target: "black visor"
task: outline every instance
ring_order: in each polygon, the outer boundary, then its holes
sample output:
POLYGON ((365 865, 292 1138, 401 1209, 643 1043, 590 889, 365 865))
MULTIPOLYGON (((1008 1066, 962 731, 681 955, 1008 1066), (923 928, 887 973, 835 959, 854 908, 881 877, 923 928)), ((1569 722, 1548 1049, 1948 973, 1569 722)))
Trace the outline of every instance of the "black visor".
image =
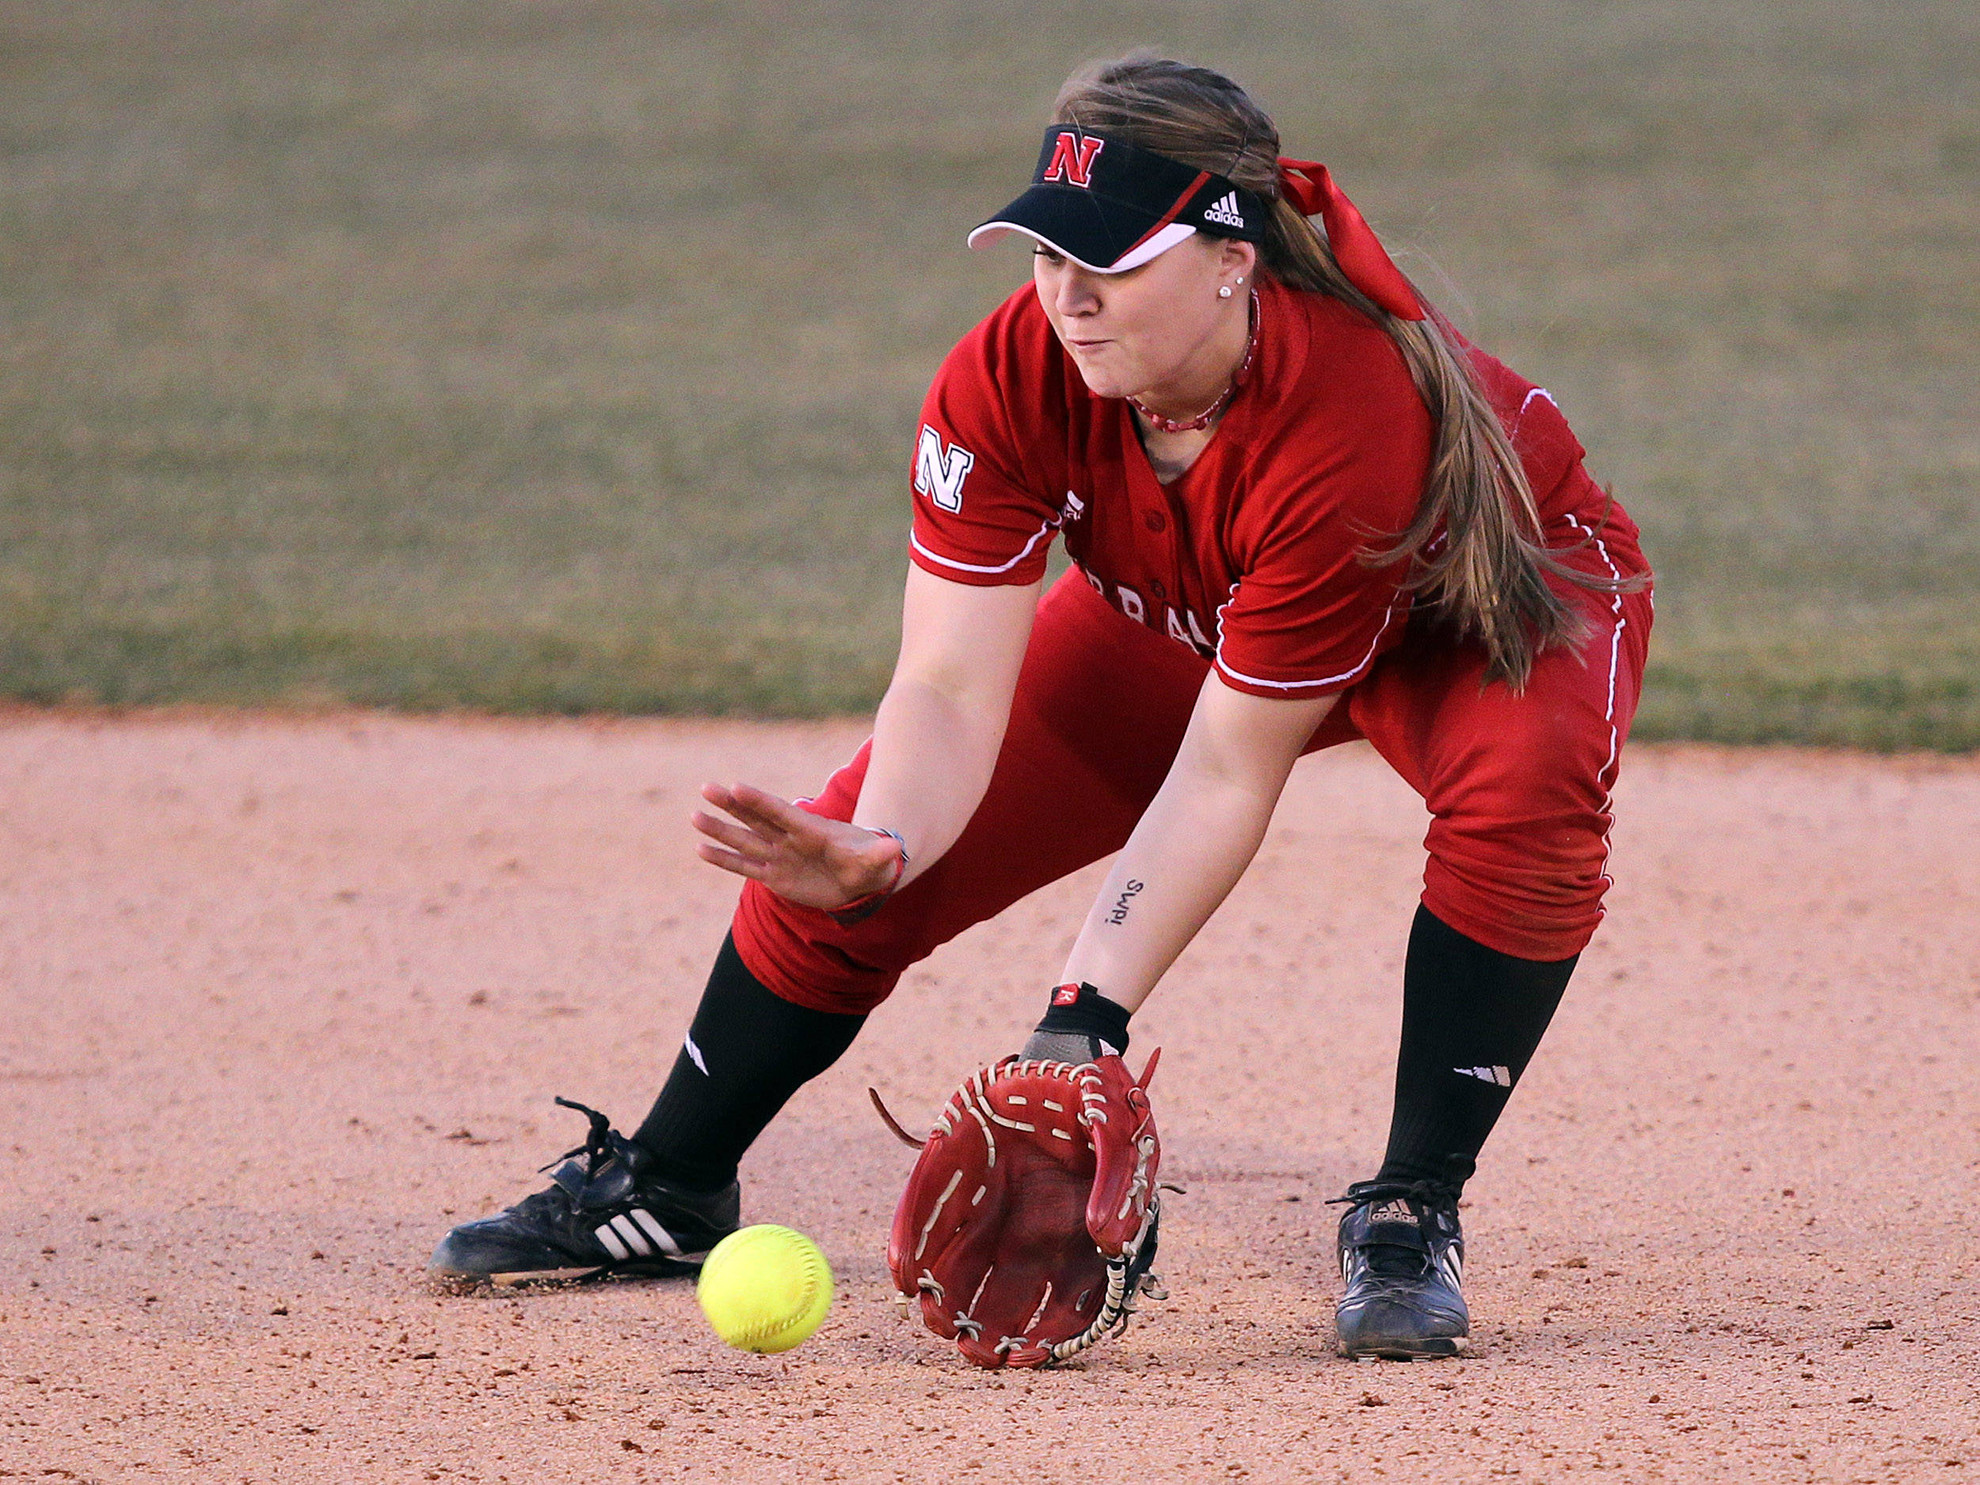
POLYGON ((1087 268, 1100 273, 1121 273, 1146 263, 1195 232, 1255 242, 1263 239, 1267 208, 1263 198, 1215 173, 1196 169, 1114 137, 1085 132, 1068 125, 1048 128, 1031 188, 968 235, 973 248, 1016 230, 1087 268))

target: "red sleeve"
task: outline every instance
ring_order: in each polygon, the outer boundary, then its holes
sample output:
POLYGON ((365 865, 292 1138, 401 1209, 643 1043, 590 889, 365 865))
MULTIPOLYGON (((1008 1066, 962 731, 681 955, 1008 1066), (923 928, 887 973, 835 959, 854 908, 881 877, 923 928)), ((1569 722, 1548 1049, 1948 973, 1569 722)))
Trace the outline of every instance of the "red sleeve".
POLYGON ((1041 579, 1060 514, 1027 451, 1048 447, 1054 434, 1047 390, 1056 382, 1020 313, 1024 305, 1015 297, 964 338, 946 358, 927 395, 913 453, 911 558, 922 569, 948 580, 979 586, 1031 584, 1041 579))
POLYGON ((1412 596, 1402 588, 1407 563, 1370 564, 1364 559, 1409 526, 1421 497, 1431 445, 1430 420, 1398 356, 1384 349, 1381 358, 1362 362, 1282 440, 1268 465, 1257 472, 1248 505, 1260 513, 1259 524, 1244 534, 1241 574, 1219 616, 1216 666, 1227 684, 1250 695, 1309 698, 1333 694, 1364 677, 1375 658, 1401 640, 1412 596))
POLYGON ((1370 536, 1347 520, 1338 518, 1288 530, 1272 542, 1234 587, 1231 598, 1219 614, 1216 665, 1227 685, 1255 696, 1304 698, 1333 694, 1362 678, 1377 657, 1400 640, 1411 599, 1400 584, 1406 563, 1372 567, 1363 560, 1370 536))
POLYGON ((1544 524, 1578 508, 1578 490, 1571 480, 1586 454, 1551 394, 1476 347, 1466 346, 1476 374, 1526 474, 1544 524))

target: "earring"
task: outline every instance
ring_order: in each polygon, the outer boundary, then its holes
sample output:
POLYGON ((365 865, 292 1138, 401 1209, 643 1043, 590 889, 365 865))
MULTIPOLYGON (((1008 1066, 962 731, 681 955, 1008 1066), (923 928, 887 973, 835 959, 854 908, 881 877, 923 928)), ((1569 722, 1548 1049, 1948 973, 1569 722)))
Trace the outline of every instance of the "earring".
POLYGON ((1232 295, 1232 290, 1230 286, 1227 285, 1218 287, 1218 296, 1223 299, 1229 299, 1232 295))
POLYGON ((1245 281, 1244 276, 1238 276, 1235 281, 1237 285, 1241 286, 1245 281))

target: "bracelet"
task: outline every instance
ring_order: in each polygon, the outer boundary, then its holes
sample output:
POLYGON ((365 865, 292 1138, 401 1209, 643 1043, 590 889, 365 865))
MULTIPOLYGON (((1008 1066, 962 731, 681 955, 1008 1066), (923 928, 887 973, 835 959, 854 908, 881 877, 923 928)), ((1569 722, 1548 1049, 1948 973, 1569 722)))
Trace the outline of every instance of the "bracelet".
POLYGON ((828 915, 841 926, 850 926, 859 923, 876 912, 898 887, 911 860, 904 840, 900 833, 889 828, 868 826, 863 828, 874 834, 892 839, 898 848, 894 873, 887 885, 858 898, 836 910, 829 910, 828 915))

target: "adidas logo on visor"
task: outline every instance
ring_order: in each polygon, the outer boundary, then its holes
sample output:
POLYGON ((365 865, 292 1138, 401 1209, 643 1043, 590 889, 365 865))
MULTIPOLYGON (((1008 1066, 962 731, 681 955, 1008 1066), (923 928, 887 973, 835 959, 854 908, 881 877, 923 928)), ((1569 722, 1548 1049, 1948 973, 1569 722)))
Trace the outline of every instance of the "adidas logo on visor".
POLYGON ((1235 191, 1227 194, 1205 210, 1203 214, 1205 220, 1243 231, 1246 225, 1238 205, 1235 191))

